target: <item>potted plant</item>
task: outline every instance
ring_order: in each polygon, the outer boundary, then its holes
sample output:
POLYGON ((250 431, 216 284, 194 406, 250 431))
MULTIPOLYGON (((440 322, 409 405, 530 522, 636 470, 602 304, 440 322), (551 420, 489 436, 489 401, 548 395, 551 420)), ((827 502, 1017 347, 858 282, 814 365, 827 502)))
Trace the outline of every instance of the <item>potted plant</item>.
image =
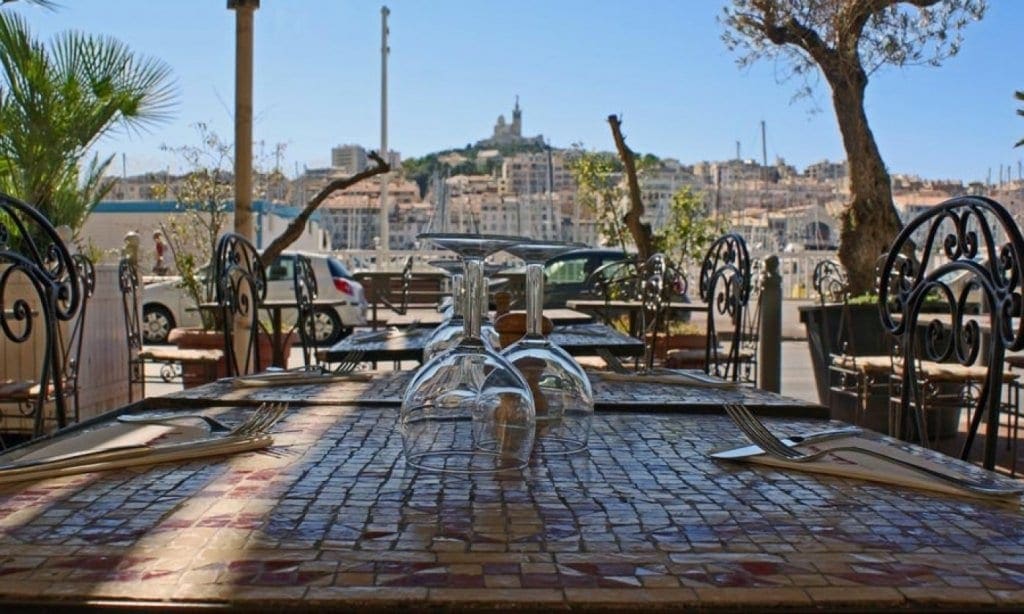
MULTIPOLYGON (((211 265, 216 241, 227 228, 233 196, 233 178, 231 172, 231 147, 203 124, 197 124, 201 145, 163 149, 179 154, 188 169, 184 176, 173 183, 168 175, 164 184, 153 187, 156 198, 171 197, 176 201, 176 212, 161 225, 161 232, 169 250, 172 262, 180 277, 178 284, 188 296, 201 321, 201 327, 179 327, 171 331, 167 339, 181 349, 202 350, 224 350, 224 339, 220 329, 218 311, 199 307, 213 302, 215 282, 211 265)), ((185 388, 201 384, 227 375, 227 363, 223 358, 218 361, 183 361, 183 377, 185 388)), ((260 370, 269 366, 272 353, 268 334, 260 337, 260 370)))

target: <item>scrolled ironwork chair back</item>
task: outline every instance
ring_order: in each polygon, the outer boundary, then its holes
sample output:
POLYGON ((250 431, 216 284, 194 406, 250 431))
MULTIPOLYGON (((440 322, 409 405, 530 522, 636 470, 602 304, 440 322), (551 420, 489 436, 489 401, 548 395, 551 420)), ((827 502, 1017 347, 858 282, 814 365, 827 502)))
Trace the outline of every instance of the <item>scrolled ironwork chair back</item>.
POLYGON ((129 258, 123 258, 119 261, 118 270, 118 285, 120 293, 125 326, 126 343, 128 352, 129 378, 129 403, 134 400, 134 384, 138 383, 145 384, 144 361, 140 359, 139 355, 143 348, 139 307, 139 279, 137 267, 129 258))
POLYGON ((258 371, 261 365, 259 337, 260 329, 260 309, 266 298, 267 284, 265 271, 258 250, 244 237, 235 233, 225 233, 218 241, 214 257, 214 268, 216 287, 216 299, 221 311, 221 325, 223 329, 228 373, 232 376, 247 375, 258 371))
POLYGON ((293 282, 298 314, 296 327, 299 333, 302 347, 304 365, 307 369, 318 364, 315 351, 316 341, 316 315, 314 303, 318 295, 318 288, 314 270, 310 259, 306 256, 299 254, 295 256, 293 272, 293 282))
POLYGON ((610 303, 614 300, 639 300, 641 287, 639 282, 642 278, 639 271, 639 266, 635 257, 606 263, 593 270, 584 281, 584 291, 602 299, 606 305, 602 316, 606 324, 612 325, 610 303))
POLYGON ((0 251, 16 253, 39 269, 52 297, 54 314, 60 321, 68 321, 75 317, 83 300, 83 289, 78 280, 78 272, 70 252, 57 231, 43 214, 30 205, 0 192, 0 251))
POLYGON ((13 343, 41 345, 43 355, 36 382, 39 391, 30 403, 28 411, 33 421, 33 436, 42 435, 44 428, 44 405, 47 399, 53 399, 56 424, 62 428, 69 421, 61 374, 65 370, 58 327, 60 323, 74 320, 83 308, 85 287, 80 280, 79 269, 58 232, 44 215, 33 206, 0 192, 0 268, 0 295, 4 306, 0 321, 5 337, 13 343), (27 288, 23 292, 15 287, 27 288))
POLYGON ((705 368, 708 373, 727 379, 738 380, 740 374, 739 355, 743 332, 744 312, 747 308, 751 292, 751 262, 745 240, 737 233, 728 233, 715 240, 709 248, 702 263, 699 278, 699 291, 701 300, 707 304, 707 343, 705 353, 705 368), (716 321, 716 316, 725 316, 729 323, 729 334, 728 347, 723 354, 719 346, 722 334, 716 321))
MULTIPOLYGON (((89 258, 82 254, 74 254, 72 258, 81 292, 81 301, 78 309, 73 318, 68 324, 66 333, 58 326, 57 331, 60 342, 59 350, 61 354, 59 380, 55 385, 55 395, 72 400, 75 420, 79 419, 79 388, 78 384, 81 365, 83 343, 86 329, 86 318, 87 306, 95 292, 96 284, 95 266, 89 258)), ((58 300, 70 300, 70 297, 58 297, 58 300)))
POLYGON ((984 466, 994 468, 997 441, 1005 352, 1024 349, 1024 319, 1020 318, 1024 261, 1024 235, 1002 204, 988 198, 971 196, 951 199, 920 214, 906 225, 891 247, 881 270, 879 282, 879 307, 883 328, 898 340, 902 369, 900 385, 903 412, 923 442, 927 441, 919 372, 920 360, 966 365, 987 364, 987 374, 981 385, 961 456, 967 458, 983 417, 986 421, 984 466), (991 341, 983 344, 982 321, 986 321, 991 341), (941 308, 925 315, 926 302, 941 308), (978 317, 972 317, 972 305, 981 305, 978 317))
POLYGON ((646 347, 645 358, 646 369, 652 369, 659 335, 667 334, 673 299, 684 295, 687 289, 686 275, 662 253, 655 253, 648 258, 639 271, 639 297, 643 304, 640 314, 641 319, 640 328, 645 338, 646 347))

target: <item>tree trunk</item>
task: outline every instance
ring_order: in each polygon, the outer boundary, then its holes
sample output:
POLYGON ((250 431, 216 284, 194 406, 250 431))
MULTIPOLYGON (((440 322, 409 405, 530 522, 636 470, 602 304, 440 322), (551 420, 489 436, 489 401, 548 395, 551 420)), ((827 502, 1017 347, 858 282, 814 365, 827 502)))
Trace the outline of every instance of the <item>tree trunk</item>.
POLYGON ((652 252, 653 237, 650 224, 642 222, 642 216, 645 212, 638 180, 633 152, 626 144, 621 132, 621 123, 616 115, 610 115, 608 119, 619 156, 623 164, 627 180, 629 204, 629 208, 623 218, 623 222, 630 232, 637 247, 639 262, 645 262, 652 252))
POLYGON ((886 253, 902 226, 893 204, 890 178, 871 132, 864 109, 864 92, 867 82, 867 76, 861 73, 852 77, 848 75, 826 75, 832 89, 834 106, 847 157, 852 199, 842 212, 838 258, 847 271, 851 294, 860 294, 875 290, 875 269, 878 258, 886 253))

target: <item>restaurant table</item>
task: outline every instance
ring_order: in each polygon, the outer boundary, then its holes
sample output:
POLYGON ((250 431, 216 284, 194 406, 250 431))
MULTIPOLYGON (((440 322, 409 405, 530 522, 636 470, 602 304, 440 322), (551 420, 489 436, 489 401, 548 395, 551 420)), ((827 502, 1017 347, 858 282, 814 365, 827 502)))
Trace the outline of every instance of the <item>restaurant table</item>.
MULTIPOLYGON (((287 362, 290 351, 288 343, 292 338, 290 334, 296 328, 294 323, 285 330, 283 320, 283 311, 288 310, 298 310, 298 305, 294 299, 284 299, 282 300, 266 300, 261 303, 260 308, 266 311, 270 319, 270 325, 269 330, 272 354, 271 359, 271 365, 276 367, 287 368, 287 362)), ((325 308, 332 308, 345 303, 346 301, 334 299, 318 299, 313 301, 314 307, 325 308)), ((218 310, 222 307, 219 303, 210 302, 200 304, 199 308, 203 310, 218 310)))
MULTIPOLYGON (((273 430, 274 445, 265 451, 0 486, 0 610, 76 608, 179 611, 189 608, 290 611, 407 608, 630 609, 640 611, 687 608, 714 611, 870 609, 900 611, 943 607, 955 610, 1018 611, 1024 606, 1024 518, 1018 503, 994 503, 842 478, 712 460, 705 452, 744 439, 728 418, 714 413, 596 413, 587 451, 566 457, 536 457, 524 471, 497 475, 443 475, 415 470, 405 463, 395 407, 327 404, 295 406, 273 430)), ((782 432, 801 433, 828 425, 819 419, 770 418, 767 425, 782 432)), ((246 410, 226 407, 220 418, 239 420, 246 410)), ((221 387, 196 388, 209 394, 208 401, 220 401, 221 387)))
MULTIPOLYGON (((411 310, 403 314, 388 315, 382 318, 380 324, 401 328, 413 325, 420 326, 436 326, 444 320, 444 314, 435 310, 411 310)), ((594 318, 591 314, 565 308, 544 309, 544 315, 555 325, 585 324, 593 322, 594 318)))
MULTIPOLYGON (((352 334, 329 348, 317 351, 320 359, 329 363, 343 361, 354 351, 363 352, 361 359, 366 361, 409 360, 421 361, 423 348, 431 328, 417 329, 411 335, 408 329, 386 338, 384 331, 352 334)), ((617 356, 630 357, 642 355, 644 351, 644 343, 602 323, 555 326, 548 338, 574 356, 597 356, 600 350, 606 350, 617 356)))

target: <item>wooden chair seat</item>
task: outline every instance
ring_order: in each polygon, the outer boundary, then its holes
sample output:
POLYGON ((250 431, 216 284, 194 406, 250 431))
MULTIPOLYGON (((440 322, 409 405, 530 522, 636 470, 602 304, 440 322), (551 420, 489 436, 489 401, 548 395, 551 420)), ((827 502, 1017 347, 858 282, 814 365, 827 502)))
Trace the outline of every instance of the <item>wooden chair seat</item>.
POLYGON ((6 401, 15 402, 24 402, 33 396, 38 393, 39 388, 37 383, 32 380, 22 380, 18 381, 12 380, 8 380, 0 383, 0 402, 6 401))
POLYGON ((206 350, 196 349, 156 348, 148 348, 138 353, 137 358, 148 361, 161 362, 206 363, 218 362, 223 358, 224 354, 223 350, 213 349, 206 350))
POLYGON ((873 376, 884 375, 892 372, 892 358, 887 355, 866 355, 862 356, 840 355, 833 355, 831 366, 849 371, 856 371, 866 375, 873 376))
MULTIPOLYGON (((980 365, 963 366, 957 363, 941 363, 930 361, 921 361, 918 371, 920 379, 938 383, 968 383, 983 382, 988 373, 988 368, 980 365)), ((898 364, 894 365, 892 357, 886 355, 856 356, 839 355, 833 356, 832 366, 851 371, 857 371, 870 376, 875 376, 893 373, 898 375, 902 373, 902 367, 898 364)), ((1001 378, 1004 383, 1014 381, 1020 377, 1018 373, 1004 371, 1001 378)))

